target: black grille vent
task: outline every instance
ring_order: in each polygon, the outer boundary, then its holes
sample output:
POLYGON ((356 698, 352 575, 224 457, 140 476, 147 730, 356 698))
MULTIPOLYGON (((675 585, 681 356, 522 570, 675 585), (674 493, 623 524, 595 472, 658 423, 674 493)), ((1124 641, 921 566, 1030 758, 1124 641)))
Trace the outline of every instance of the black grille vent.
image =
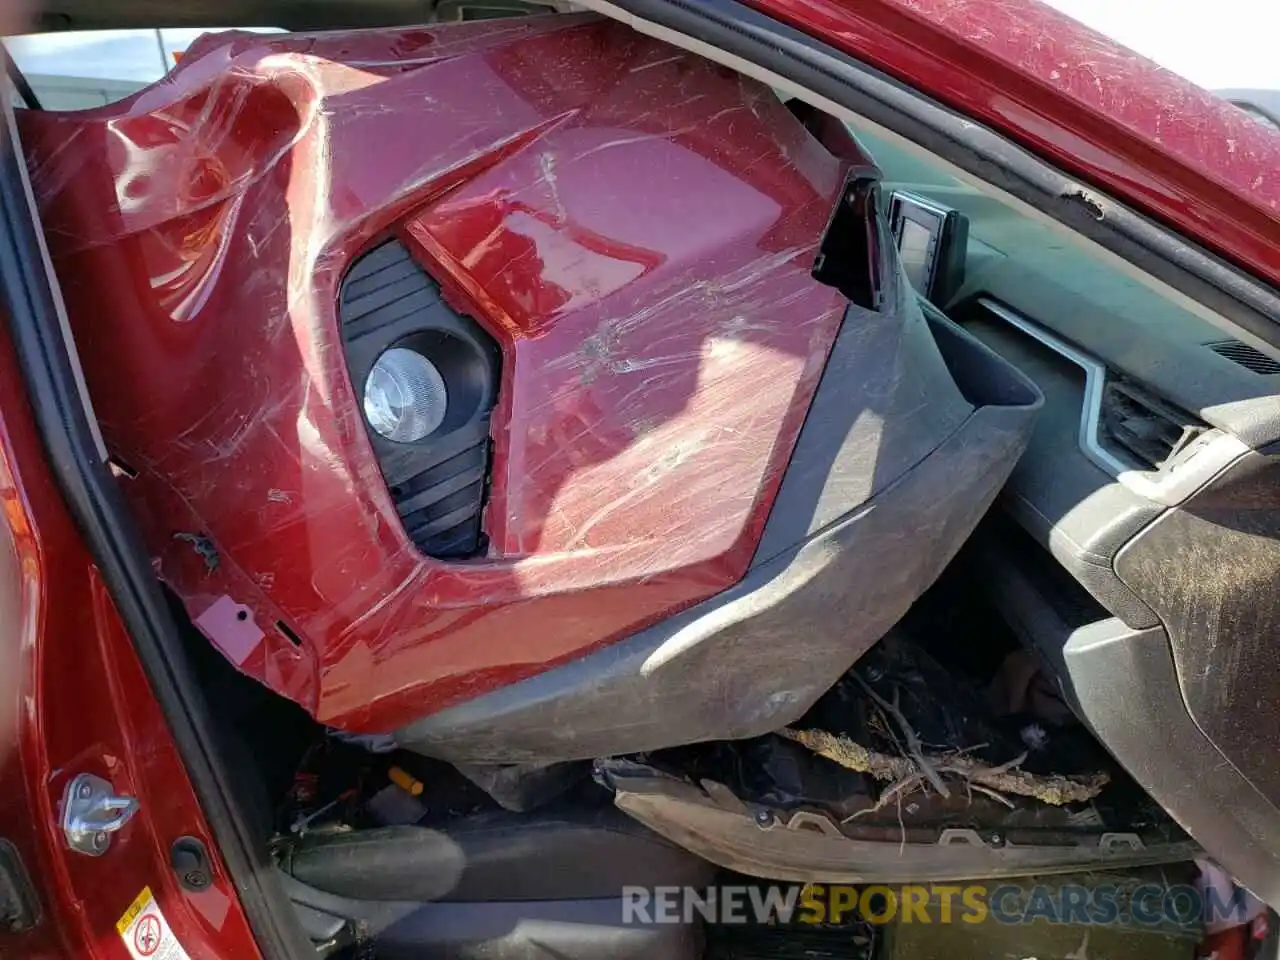
POLYGON ((1102 406, 1102 425, 1107 436, 1145 464, 1156 469, 1162 468, 1190 446, 1207 428, 1190 415, 1128 383, 1117 380, 1106 383, 1102 406))
POLYGON ((392 346, 411 348, 432 360, 445 381, 450 404, 444 422, 433 434, 415 443, 394 443, 369 430, 384 478, 408 536, 423 553, 441 559, 467 558, 487 548, 480 524, 489 482, 489 420, 499 380, 500 354, 491 337, 470 318, 453 310, 442 300, 438 286, 398 240, 382 244, 355 262, 344 280, 339 297, 339 312, 348 364, 361 409, 367 374, 379 355, 392 346))
POLYGON ((481 514, 487 491, 489 457, 488 418, 473 428, 459 431, 427 448, 429 456, 397 458, 395 462, 382 461, 383 472, 406 532, 418 548, 430 556, 443 559, 473 556, 485 547, 481 531, 481 514))
POLYGON ((1260 375, 1280 375, 1280 362, 1266 355, 1249 344, 1233 339, 1227 339, 1206 344, 1214 352, 1260 375))

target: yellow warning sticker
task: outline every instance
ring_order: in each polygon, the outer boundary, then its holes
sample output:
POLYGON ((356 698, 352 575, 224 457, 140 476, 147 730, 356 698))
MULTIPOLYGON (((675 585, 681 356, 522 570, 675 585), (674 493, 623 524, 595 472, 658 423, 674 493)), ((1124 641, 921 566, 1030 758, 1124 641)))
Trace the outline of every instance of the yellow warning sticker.
POLYGON ((170 928, 149 887, 144 887, 117 923, 117 930, 133 960, 191 960, 183 948, 170 928))

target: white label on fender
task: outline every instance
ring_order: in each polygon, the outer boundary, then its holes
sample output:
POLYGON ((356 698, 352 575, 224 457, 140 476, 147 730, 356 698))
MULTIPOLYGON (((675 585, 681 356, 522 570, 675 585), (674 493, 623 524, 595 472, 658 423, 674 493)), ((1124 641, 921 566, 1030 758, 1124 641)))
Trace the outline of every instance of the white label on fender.
POLYGON ((117 928, 131 956, 136 960, 190 960, 189 956, 178 941, 168 924, 148 886, 140 893, 117 923, 117 928))

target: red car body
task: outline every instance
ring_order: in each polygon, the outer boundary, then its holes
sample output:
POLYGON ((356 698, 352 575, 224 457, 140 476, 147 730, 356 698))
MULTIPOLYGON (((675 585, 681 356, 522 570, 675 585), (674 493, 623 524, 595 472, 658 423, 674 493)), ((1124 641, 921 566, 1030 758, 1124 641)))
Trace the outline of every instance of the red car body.
POLYGON ((746 570, 845 307, 838 291, 812 283, 801 253, 812 259, 844 176, 843 165, 804 132, 781 103, 709 62, 671 56, 670 48, 610 21, 540 19, 495 31, 492 24, 309 38, 193 46, 167 84, 110 111, 24 114, 21 126, 52 253, 85 360, 84 370, 109 447, 140 473, 130 493, 217 546, 217 569, 167 526, 143 531, 150 549, 197 624, 240 668, 334 727, 377 733, 575 657, 735 584, 746 570), (353 256, 388 231, 409 246, 454 303, 502 345, 503 383, 491 430, 494 448, 485 555, 461 564, 421 556, 397 516, 364 428, 340 337, 339 287, 353 256), (680 85, 687 109, 646 113, 644 94, 650 83, 680 85), (376 107, 382 99, 425 103, 420 127, 376 107), (312 75, 295 89, 279 77, 308 61, 312 75), (256 514, 268 536, 246 536, 244 516, 256 514), (484 103, 483 124, 456 104, 484 103), (564 56, 577 67, 550 87, 564 56), (646 304, 645 323, 624 322, 646 304))
MULTIPOLYGON (((6 332, 0 335, 0 485, 7 526, 0 563, 0 624, 0 834, 13 841, 37 890, 43 918, 28 932, 0 934, 0 956, 124 958, 116 923, 139 889, 150 885, 179 938, 193 956, 253 957, 258 949, 170 733, 110 598, 54 483, 6 332), (70 774, 96 772, 141 800, 143 813, 118 835, 108 857, 90 858, 69 852, 58 827, 58 805, 70 774), (196 894, 180 887, 168 862, 169 844, 182 834, 202 839, 214 852, 214 885, 196 894)), ((1280 139, 1228 105, 1035 2, 1004 4, 885 0, 850 8, 827 0, 756 0, 753 6, 863 60, 1006 136, 1088 183, 1188 236, 1266 281, 1280 284, 1280 139)), ((740 535, 758 521, 748 506, 731 517, 717 549, 655 584, 652 610, 624 613, 640 620, 705 595, 734 580, 740 535)), ((528 658, 534 668, 575 651, 573 638, 533 637, 528 658)), ((448 255, 448 232, 419 221, 406 227, 431 257, 448 255)), ((377 718, 355 715, 335 688, 328 717, 378 727, 377 718)), ((785 363, 783 392, 806 389, 806 369, 785 363)), ((324 694, 310 674, 294 690, 315 707, 324 694)), ((484 676, 483 655, 464 649, 473 677, 484 676)), ((518 544, 529 532, 515 527, 500 535, 518 544)), ((183 370, 173 385, 175 396, 192 382, 183 370)), ((548 574, 573 579, 572 560, 548 574)), ((372 176, 381 157, 371 148, 365 169, 372 176)), ((334 534, 341 540, 352 522, 338 518, 334 534)), ((599 596, 589 595, 582 615, 598 610, 599 596)), ((536 378, 541 371, 517 366, 513 375, 536 378)), ((820 321, 806 336, 831 336, 820 321)), ((556 545, 555 531, 534 536, 556 545)))

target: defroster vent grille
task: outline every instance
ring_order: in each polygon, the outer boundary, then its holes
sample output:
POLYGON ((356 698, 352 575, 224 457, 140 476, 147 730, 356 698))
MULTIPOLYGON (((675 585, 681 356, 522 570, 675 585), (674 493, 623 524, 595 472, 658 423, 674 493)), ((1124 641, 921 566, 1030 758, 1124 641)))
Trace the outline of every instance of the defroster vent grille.
POLYGON ((1214 352, 1260 375, 1280 375, 1280 362, 1270 357, 1248 344, 1234 339, 1226 339, 1205 344, 1214 352))

